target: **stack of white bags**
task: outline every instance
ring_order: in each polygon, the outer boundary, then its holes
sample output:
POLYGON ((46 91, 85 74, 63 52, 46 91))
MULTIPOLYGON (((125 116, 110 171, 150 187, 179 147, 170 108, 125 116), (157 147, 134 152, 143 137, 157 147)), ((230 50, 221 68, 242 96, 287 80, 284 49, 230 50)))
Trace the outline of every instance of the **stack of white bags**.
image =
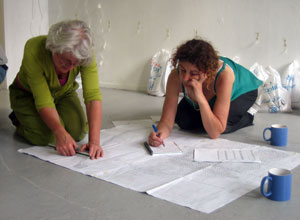
POLYGON ((250 69, 259 79, 263 81, 263 84, 259 87, 258 92, 258 97, 254 106, 255 110, 261 112, 290 112, 294 109, 300 109, 300 66, 297 61, 293 61, 281 74, 273 68, 269 66, 265 68, 261 65, 256 62, 250 69))

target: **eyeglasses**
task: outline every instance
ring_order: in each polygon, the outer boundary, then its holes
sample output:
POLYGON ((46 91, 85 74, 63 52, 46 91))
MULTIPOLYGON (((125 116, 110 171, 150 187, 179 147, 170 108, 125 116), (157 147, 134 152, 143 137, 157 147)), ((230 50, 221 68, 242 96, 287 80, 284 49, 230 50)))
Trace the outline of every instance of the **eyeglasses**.
POLYGON ((72 55, 67 54, 63 53, 64 54, 57 54, 57 56, 59 59, 60 64, 64 67, 68 68, 72 66, 73 67, 77 66, 78 64, 79 66, 80 61, 72 56, 72 55))
POLYGON ((76 66, 80 63, 79 62, 78 60, 74 61, 71 60, 63 57, 61 59, 61 64, 62 62, 63 66, 67 67, 76 66))

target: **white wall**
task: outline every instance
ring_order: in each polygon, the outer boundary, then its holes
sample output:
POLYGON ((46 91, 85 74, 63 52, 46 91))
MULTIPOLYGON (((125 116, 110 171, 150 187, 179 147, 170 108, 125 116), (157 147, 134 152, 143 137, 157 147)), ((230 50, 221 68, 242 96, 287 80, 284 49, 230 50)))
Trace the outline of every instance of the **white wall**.
POLYGON ((9 68, 7 73, 6 82, 6 87, 8 87, 13 81, 15 77, 19 70, 22 61, 23 51, 25 43, 29 38, 42 34, 46 34, 48 31, 48 0, 3 0, 4 28, 4 37, 6 54, 8 59, 8 64, 9 68))
POLYGON ((99 47, 105 42, 106 48, 99 52, 97 56, 102 55, 103 65, 99 65, 100 71, 100 82, 101 86, 138 90, 145 90, 148 83, 149 62, 153 54, 161 48, 171 50, 185 40, 193 38, 196 33, 204 39, 211 41, 220 54, 230 57, 239 56, 241 64, 249 67, 255 62, 259 62, 265 66, 270 65, 278 69, 288 64, 294 59, 300 59, 298 40, 300 29, 300 2, 296 0, 185 0, 153 0, 149 1, 137 0, 87 0, 83 1, 67 0, 51 0, 49 4, 49 21, 54 24, 58 19, 78 17, 85 20, 91 24, 91 28, 97 32, 95 42, 99 47), (53 12, 59 10, 59 17, 53 12), (166 36, 169 29, 169 38, 166 36), (100 3, 102 8, 97 8, 100 3))
POLYGON ((3 0, 0 0, 0 43, 2 46, 3 48, 4 46, 4 24, 3 20, 4 22, 3 6, 3 0))
POLYGON ((278 70, 295 59, 300 60, 298 39, 300 30, 300 0, 294 0, 169 0, 52 0, 48 2, 49 7, 47 12, 47 0, 4 0, 5 18, 5 39, 10 42, 5 44, 10 64, 10 74, 17 72, 20 64, 25 41, 30 37, 41 32, 47 33, 45 24, 49 14, 49 25, 66 18, 76 18, 84 20, 89 23, 94 34, 96 50, 100 75, 100 86, 146 91, 150 67, 150 59, 156 51, 163 48, 171 50, 180 43, 195 36, 195 32, 204 39, 211 41, 220 54, 230 57, 238 56, 242 65, 249 67, 255 62, 259 62, 265 66, 270 65, 278 70), (38 28, 42 22, 42 28, 38 28), (41 7, 37 6, 38 2, 41 7))

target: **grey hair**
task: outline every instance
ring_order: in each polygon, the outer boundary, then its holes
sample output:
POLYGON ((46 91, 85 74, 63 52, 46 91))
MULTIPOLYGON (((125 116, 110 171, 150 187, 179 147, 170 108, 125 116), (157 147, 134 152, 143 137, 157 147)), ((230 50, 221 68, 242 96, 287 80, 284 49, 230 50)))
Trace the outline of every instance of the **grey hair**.
POLYGON ((76 20, 66 20, 52 25, 49 30, 46 42, 46 49, 50 50, 53 53, 59 53, 61 54, 65 52, 71 52, 74 57, 80 61, 80 65, 88 65, 92 62, 93 58, 93 42, 90 29, 84 21, 76 20))

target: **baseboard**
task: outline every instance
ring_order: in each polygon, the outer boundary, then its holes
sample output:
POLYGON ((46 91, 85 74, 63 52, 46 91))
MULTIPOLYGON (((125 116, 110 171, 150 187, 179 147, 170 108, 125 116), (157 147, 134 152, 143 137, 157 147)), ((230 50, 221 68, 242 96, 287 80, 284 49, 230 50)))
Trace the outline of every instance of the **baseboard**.
MULTIPOLYGON (((145 86, 127 85, 119 83, 104 82, 100 82, 100 87, 107 88, 118 89, 134 91, 145 92, 147 92, 147 87, 145 86)), ((3 82, 0 86, 0 90, 7 90, 6 82, 3 82)), ((80 85, 80 82, 79 83, 80 85)))

